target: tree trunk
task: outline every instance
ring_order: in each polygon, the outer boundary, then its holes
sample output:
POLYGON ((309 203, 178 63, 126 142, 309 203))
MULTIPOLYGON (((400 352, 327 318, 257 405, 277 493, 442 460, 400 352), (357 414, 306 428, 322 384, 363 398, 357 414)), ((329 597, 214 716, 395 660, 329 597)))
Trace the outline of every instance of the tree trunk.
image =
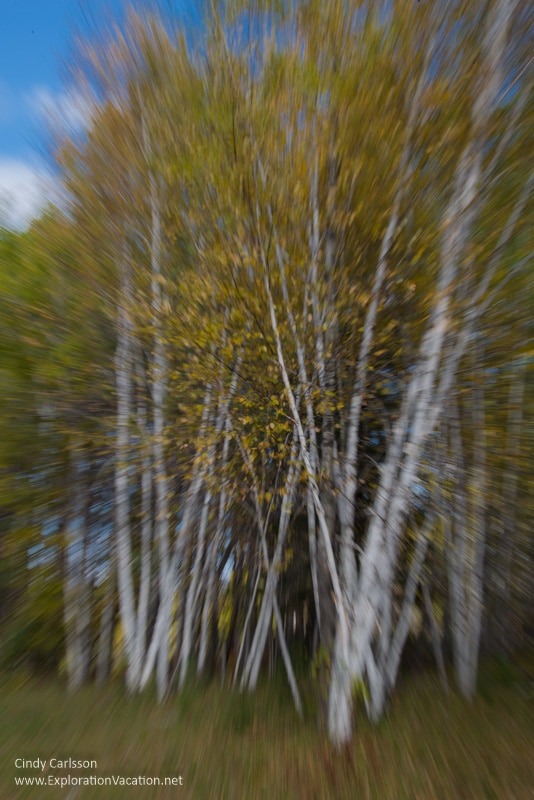
POLYGON ((128 465, 130 457, 130 439, 129 424, 132 408, 132 369, 133 327, 131 317, 132 295, 131 270, 126 244, 120 269, 120 278, 121 290, 118 314, 117 346, 115 360, 115 374, 117 399, 115 485, 115 496, 114 501, 120 617, 124 635, 127 670, 127 686, 130 691, 135 690, 135 616, 134 593, 132 574, 132 559, 128 465))

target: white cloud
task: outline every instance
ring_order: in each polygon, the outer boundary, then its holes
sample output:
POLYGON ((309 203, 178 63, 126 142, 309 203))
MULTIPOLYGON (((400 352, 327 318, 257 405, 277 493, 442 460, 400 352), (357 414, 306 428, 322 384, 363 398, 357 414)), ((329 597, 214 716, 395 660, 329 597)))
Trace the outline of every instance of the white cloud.
POLYGON ((75 133, 82 131, 87 128, 91 120, 93 109, 90 99, 79 90, 72 88, 60 93, 54 93, 45 87, 36 87, 28 97, 29 108, 40 120, 50 124, 53 128, 61 130, 67 129, 75 133))
POLYGON ((50 173, 44 168, 21 160, 0 157, 0 224, 19 230, 26 228, 31 221, 58 192, 54 187, 54 180, 50 173))

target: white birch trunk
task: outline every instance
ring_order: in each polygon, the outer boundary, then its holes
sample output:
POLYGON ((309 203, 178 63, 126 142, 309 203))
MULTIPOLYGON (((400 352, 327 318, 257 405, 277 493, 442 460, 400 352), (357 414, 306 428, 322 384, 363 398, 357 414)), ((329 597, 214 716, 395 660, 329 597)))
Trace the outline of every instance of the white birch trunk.
POLYGON ((86 465, 84 466, 80 453, 74 450, 71 455, 72 481, 73 496, 67 518, 65 532, 66 545, 64 587, 64 619, 66 639, 66 661, 69 690, 74 691, 81 687, 88 677, 89 662, 90 654, 88 650, 88 629, 90 625, 90 610, 87 582, 87 556, 89 488, 87 484, 86 465))
POLYGON ((146 406, 144 391, 143 371, 141 357, 138 355, 138 426, 141 438, 142 458, 141 493, 141 563, 136 626, 135 663, 134 671, 136 683, 139 680, 146 649, 146 641, 151 580, 152 506, 152 460, 150 450, 146 406))
POLYGON ((204 670, 207 656, 207 648, 209 635, 210 619, 214 606, 217 572, 216 568, 217 554, 223 535, 227 498, 227 483, 225 474, 228 458, 231 426, 229 416, 227 415, 224 428, 224 439, 221 462, 221 467, 223 474, 223 480, 219 500, 217 522, 214 536, 210 546, 207 562, 207 585, 206 594, 203 606, 197 669, 197 674, 201 674, 204 670))
POLYGON ((248 685, 249 690, 254 690, 256 686, 274 610, 276 599, 276 589, 278 581, 278 576, 290 520, 298 475, 298 465, 295 461, 296 451, 296 437, 294 437, 289 459, 290 463, 284 489, 285 488, 280 514, 277 543, 271 562, 267 557, 267 572, 265 588, 256 629, 242 679, 242 686, 248 685))
POLYGON ((120 269, 120 298, 118 312, 118 325, 115 370, 117 400, 115 484, 115 526, 120 617, 123 630, 127 665, 127 686, 130 691, 135 688, 135 675, 133 670, 135 655, 135 609, 132 564, 128 465, 130 454, 130 419, 132 408, 132 369, 133 327, 131 318, 132 296, 131 268, 128 259, 126 243, 120 269))
MULTIPOLYGON (((179 685, 181 689, 186 680, 192 646, 192 640, 194 625, 193 614, 202 561, 204 553, 204 548, 211 498, 211 490, 207 489, 204 497, 194 558, 191 573, 190 582, 186 598, 184 625, 180 655, 180 664, 179 685)), ((208 480, 211 478, 211 467, 208 471, 208 480)))
MULTIPOLYGON (((393 449, 403 448, 402 457, 387 458, 382 474, 361 566, 357 597, 352 619, 358 621, 351 638, 350 671, 355 680, 361 680, 380 611, 384 587, 392 578, 394 565, 388 562, 387 553, 393 551, 385 545, 387 537, 398 537, 408 503, 408 492, 416 474, 423 446, 439 413, 431 414, 434 398, 433 391, 449 320, 449 310, 454 283, 462 254, 473 224, 473 209, 479 188, 482 162, 481 144, 487 134, 487 123, 495 105, 501 80, 501 66, 511 14, 516 4, 516 0, 501 0, 492 11, 485 41, 485 83, 473 106, 472 136, 460 158, 455 177, 455 188, 445 215, 446 221, 442 242, 441 265, 435 304, 427 331, 422 341, 419 365, 408 387, 406 403, 410 425, 402 430, 397 426, 398 436, 393 438, 393 449)), ((331 712, 329 716, 330 735, 335 744, 339 745, 351 738, 344 704, 351 706, 350 680, 340 679, 339 668, 333 672, 334 687, 331 696, 331 712)), ((340 647, 340 659, 345 657, 340 647)))
POLYGON ((234 669, 233 678, 233 683, 234 687, 236 684, 242 657, 245 651, 248 638, 248 634, 250 621, 256 600, 261 572, 260 564, 258 564, 255 577, 243 629, 239 650, 234 669))
MULTIPOLYGON (((297 712, 302 714, 302 705, 298 688, 285 638, 283 623, 276 598, 275 588, 276 584, 267 548, 266 537, 267 522, 262 511, 259 494, 259 486, 250 456, 244 445, 240 441, 240 447, 252 478, 252 485, 257 525, 260 536, 261 551, 266 571, 271 578, 268 590, 269 579, 266 584, 266 593, 268 597, 262 610, 257 628, 257 635, 249 653, 249 657, 242 681, 242 688, 248 680, 249 688, 255 688, 267 637, 274 612, 277 635, 290 687, 297 712)), ((291 462, 286 485, 286 493, 283 499, 277 553, 274 554, 280 559, 289 521, 294 485, 298 474, 297 465, 291 462)), ((296 443, 294 439, 290 455, 294 456, 296 443)))
MULTIPOLYGON (((165 602, 166 581, 169 568, 169 532, 168 481, 165 460, 165 402, 167 390, 167 361, 162 332, 163 297, 162 284, 162 250, 161 205, 156 178, 151 171, 150 178, 151 227, 150 247, 151 265, 152 319, 154 334, 154 352, 152 372, 154 477, 155 491, 155 539, 157 544, 159 561, 159 580, 160 602, 165 602)), ((157 673, 158 696, 161 700, 167 692, 168 684, 170 620, 169 616, 165 632, 163 632, 158 656, 157 673)))

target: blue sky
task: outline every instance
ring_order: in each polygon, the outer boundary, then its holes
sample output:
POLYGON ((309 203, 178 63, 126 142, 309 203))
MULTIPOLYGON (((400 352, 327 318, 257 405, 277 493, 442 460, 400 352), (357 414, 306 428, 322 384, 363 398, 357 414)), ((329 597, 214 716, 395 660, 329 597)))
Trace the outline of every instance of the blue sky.
MULTIPOLYGON (((45 191, 42 184, 50 172, 44 156, 47 139, 46 111, 53 108, 81 124, 84 109, 68 93, 65 62, 68 58, 74 32, 93 35, 110 15, 119 11, 123 4, 120 0, 0 0, 0 220, 16 227, 23 227, 45 201, 45 191)), ((194 18, 200 0, 160 0, 160 6, 194 18)))

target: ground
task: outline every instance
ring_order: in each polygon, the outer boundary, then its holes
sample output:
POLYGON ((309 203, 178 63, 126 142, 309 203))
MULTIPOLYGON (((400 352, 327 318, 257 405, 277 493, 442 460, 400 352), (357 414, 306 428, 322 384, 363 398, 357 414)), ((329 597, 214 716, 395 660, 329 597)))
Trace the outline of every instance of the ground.
POLYGON ((413 675, 399 687, 387 716, 376 728, 360 719, 351 746, 336 755, 318 731, 311 700, 303 721, 297 718, 283 683, 261 687, 255 696, 242 696, 218 685, 190 688, 160 707, 150 695, 131 699, 118 687, 88 688, 69 698, 59 681, 3 676, 1 689, 0 772, 0 798, 4 800, 62 798, 113 800, 140 798, 228 798, 232 800, 316 800, 330 798, 393 800, 484 800, 526 800, 534 797, 534 695, 528 670, 493 665, 483 668, 478 699, 469 705, 454 692, 445 695, 433 675, 413 675), (182 777, 183 787, 16 787, 15 777, 45 775, 64 777, 71 776, 182 777), (15 768, 15 759, 70 759, 96 759, 98 768, 39 772, 15 768))

